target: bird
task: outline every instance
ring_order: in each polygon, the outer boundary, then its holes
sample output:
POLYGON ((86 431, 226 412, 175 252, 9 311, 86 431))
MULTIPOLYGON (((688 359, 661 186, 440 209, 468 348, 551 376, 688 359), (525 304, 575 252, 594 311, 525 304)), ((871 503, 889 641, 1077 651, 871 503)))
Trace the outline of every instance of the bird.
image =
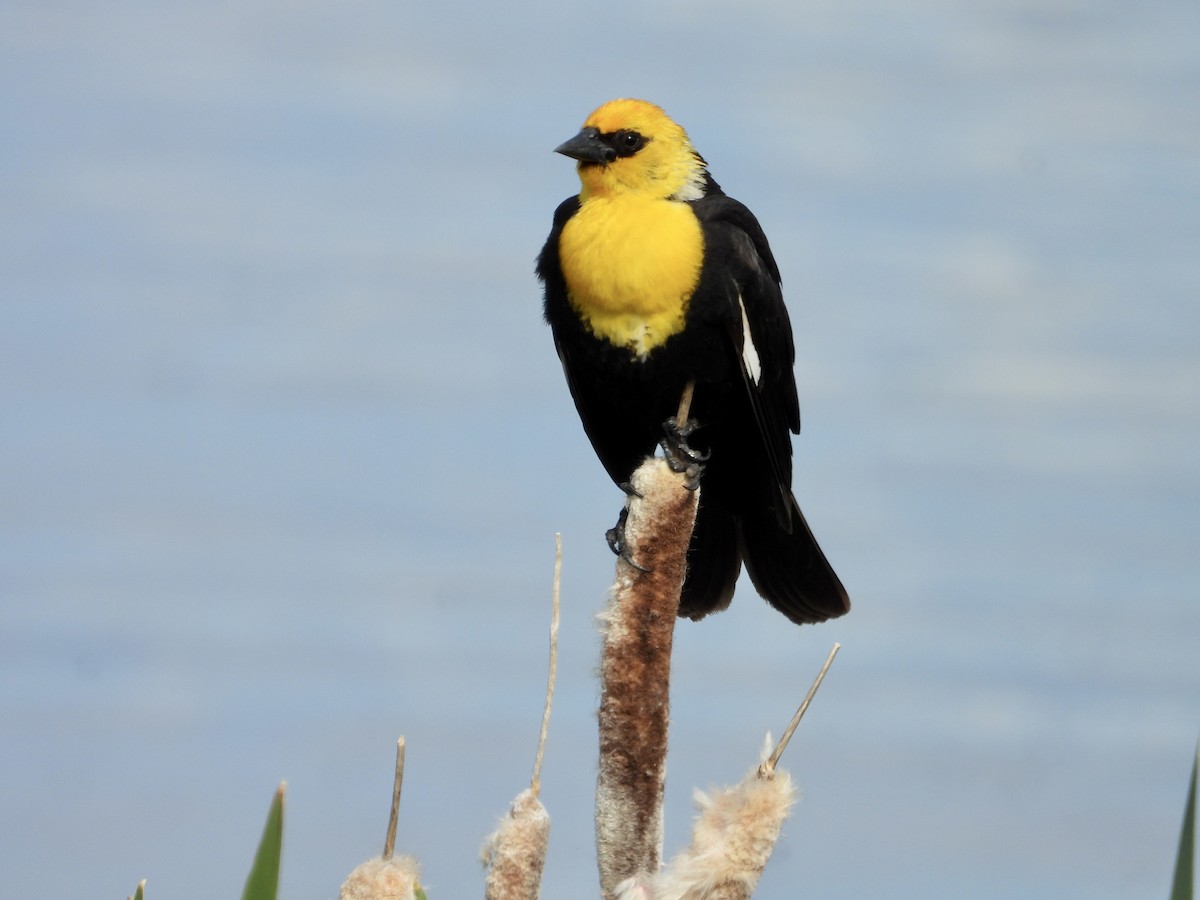
POLYGON ((820 622, 848 612, 850 597, 813 536, 792 492, 792 435, 801 429, 791 325, 782 295, 780 273, 762 227, 747 207, 724 193, 684 130, 659 105, 626 97, 604 103, 587 117, 581 130, 554 151, 575 160, 581 190, 557 206, 548 238, 536 261, 536 273, 544 288, 544 312, 583 428, 609 477, 627 490, 634 469, 666 439, 701 485, 695 527, 688 549, 678 616, 698 619, 729 606, 743 564, 758 594, 797 625, 820 622), (687 427, 673 419, 687 384, 695 385, 687 427))

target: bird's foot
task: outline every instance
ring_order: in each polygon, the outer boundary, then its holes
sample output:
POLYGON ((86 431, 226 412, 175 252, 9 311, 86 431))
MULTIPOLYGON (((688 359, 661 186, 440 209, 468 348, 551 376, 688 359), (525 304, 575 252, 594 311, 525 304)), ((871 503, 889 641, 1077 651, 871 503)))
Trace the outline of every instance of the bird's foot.
MULTIPOLYGON (((635 561, 629 551, 625 538, 625 532, 629 511, 626 507, 621 510, 616 525, 607 531, 605 537, 611 551, 630 566, 639 572, 647 573, 651 570, 642 566, 635 561)), ((630 494, 640 497, 630 486, 630 494)))
POLYGON ((674 416, 663 422, 664 438, 659 442, 664 452, 666 462, 673 472, 685 474, 685 488, 691 491, 698 489, 705 465, 711 453, 692 449, 686 440, 698 427, 697 422, 689 420, 680 425, 674 416))

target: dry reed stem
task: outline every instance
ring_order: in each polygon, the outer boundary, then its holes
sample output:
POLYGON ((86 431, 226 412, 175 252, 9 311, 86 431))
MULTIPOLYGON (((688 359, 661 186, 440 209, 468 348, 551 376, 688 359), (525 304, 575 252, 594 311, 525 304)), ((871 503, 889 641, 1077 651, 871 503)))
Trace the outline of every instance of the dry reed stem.
POLYGON ((394 857, 394 850, 405 761, 405 739, 402 735, 397 741, 397 750, 390 812, 383 853, 361 864, 352 871, 340 889, 339 900, 413 900, 424 896, 419 885, 420 866, 415 858, 404 856, 394 857))
POLYGON ((392 859, 398 822, 398 817, 405 762, 405 738, 401 735, 397 741, 397 750, 393 789, 389 820, 382 857, 385 860, 392 859))
POLYGON ((760 777, 769 778, 772 774, 789 742, 822 683, 837 654, 841 647, 840 643, 835 642, 822 667, 797 711, 788 725, 775 748, 768 758, 762 765, 759 771, 760 777))
POLYGON ((556 533, 555 538, 556 549, 552 593, 552 615, 550 631, 549 665, 547 689, 533 772, 531 780, 531 789, 535 797, 540 793, 540 775, 547 738, 557 671, 557 644, 560 614, 560 600, 562 557, 562 547, 561 534, 556 533))
POLYGON ((680 401, 675 419, 678 427, 682 429, 687 424, 695 387, 695 380, 689 380, 686 384, 682 392, 680 401))
POLYGON ((550 821, 548 813, 538 798, 540 790, 540 775, 547 737, 557 670, 557 641, 559 625, 562 557, 561 534, 555 534, 556 547, 552 594, 548 682, 544 707, 530 788, 520 793, 514 800, 508 814, 494 833, 485 840, 481 856, 487 871, 485 894, 486 900, 537 900, 548 846, 550 821))

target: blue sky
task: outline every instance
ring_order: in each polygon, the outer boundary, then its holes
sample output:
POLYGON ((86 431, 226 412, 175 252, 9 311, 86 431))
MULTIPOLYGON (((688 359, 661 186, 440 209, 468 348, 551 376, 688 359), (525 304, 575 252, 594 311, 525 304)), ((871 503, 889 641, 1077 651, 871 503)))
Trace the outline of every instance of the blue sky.
POLYGON ((569 162, 550 153, 604 99, 631 94, 659 102, 686 127, 724 188, 754 209, 773 242, 795 326, 804 433, 796 442, 796 495, 857 604, 848 618, 814 629, 788 627, 744 585, 727 614, 677 629, 667 852, 685 842, 691 787, 734 781, 752 762, 765 730, 781 730, 834 640, 845 648, 784 761, 806 793, 761 884, 760 896, 1133 897, 1165 894, 1200 711, 1197 539, 1200 534, 1200 256, 1200 13, 1184 2, 831 3, 379 4, 8 3, 0 14, 0 440, 0 864, 13 896, 126 896, 143 876, 153 897, 212 897, 239 891, 275 783, 290 781, 283 897, 326 897, 383 839, 395 736, 407 735, 409 767, 398 847, 423 859, 431 897, 480 892, 475 851, 530 773, 542 694, 554 532, 564 533, 564 604, 559 692, 543 776, 553 827, 546 897, 594 897, 591 830, 597 613, 613 567, 602 537, 621 504, 578 427, 541 314, 532 267, 555 205, 576 188, 569 162))

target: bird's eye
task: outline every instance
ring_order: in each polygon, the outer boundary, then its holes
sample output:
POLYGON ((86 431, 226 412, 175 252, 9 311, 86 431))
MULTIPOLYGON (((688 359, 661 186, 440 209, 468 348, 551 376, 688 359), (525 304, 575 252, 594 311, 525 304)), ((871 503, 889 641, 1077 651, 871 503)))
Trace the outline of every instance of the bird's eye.
POLYGON ((647 139, 638 132, 630 130, 621 130, 614 135, 612 144, 618 155, 623 157, 630 156, 639 151, 646 144, 647 139))

